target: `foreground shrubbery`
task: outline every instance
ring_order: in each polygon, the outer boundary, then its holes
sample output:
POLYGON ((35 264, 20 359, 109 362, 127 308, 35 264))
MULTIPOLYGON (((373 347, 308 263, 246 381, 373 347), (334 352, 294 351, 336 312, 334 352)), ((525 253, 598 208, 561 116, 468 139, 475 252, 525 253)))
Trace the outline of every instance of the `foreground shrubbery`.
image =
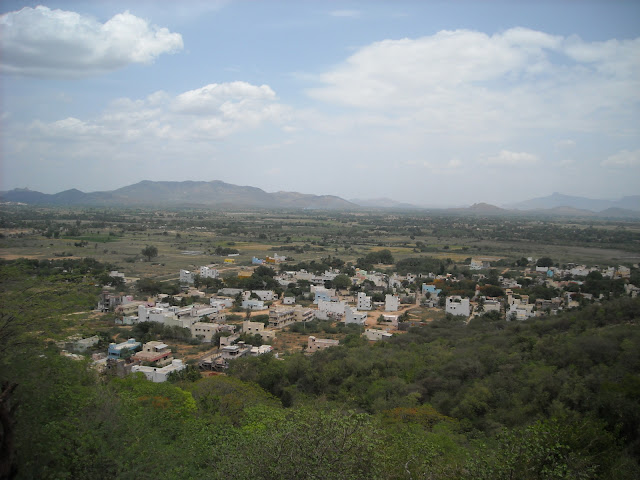
POLYGON ((371 345, 350 334, 344 345, 306 356, 299 354, 279 360, 270 355, 236 361, 228 376, 154 384, 139 376, 123 379, 99 378, 88 364, 61 357, 45 340, 60 327, 54 316, 72 310, 93 291, 87 278, 64 273, 64 281, 53 283, 2 266, 5 298, 25 299, 19 292, 29 283, 29 292, 46 294, 47 304, 34 295, 28 315, 8 301, 2 308, 0 369, 3 454, 1 476, 15 468, 17 478, 61 478, 326 479, 450 479, 631 479, 640 477, 640 332, 640 300, 621 299, 544 319, 510 323, 487 316, 466 326, 449 318, 412 329, 389 342, 371 345), (55 299, 55 309, 46 308, 55 299))

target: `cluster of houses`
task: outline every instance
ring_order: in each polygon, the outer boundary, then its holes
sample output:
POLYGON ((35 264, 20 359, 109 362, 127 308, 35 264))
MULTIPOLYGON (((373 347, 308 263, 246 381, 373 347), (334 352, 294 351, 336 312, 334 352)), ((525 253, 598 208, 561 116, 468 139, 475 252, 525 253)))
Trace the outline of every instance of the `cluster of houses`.
MULTIPOLYGON (((259 355, 271 351, 271 345, 254 346, 238 341, 242 333, 260 336, 264 343, 273 341, 280 330, 296 322, 306 322, 316 319, 337 321, 366 327, 363 335, 372 342, 388 339, 398 327, 401 295, 411 293, 410 284, 420 283, 421 304, 428 307, 443 307, 447 314, 468 318, 490 312, 497 312, 509 320, 521 320, 579 306, 574 292, 564 288, 571 283, 580 285, 582 278, 595 271, 610 279, 629 278, 631 270, 625 266, 600 268, 569 264, 564 267, 533 267, 524 269, 523 276, 536 284, 557 288, 564 293, 556 298, 530 300, 527 295, 514 293, 522 287, 514 278, 498 276, 498 285, 505 291, 502 297, 483 296, 479 284, 473 297, 467 298, 457 295, 442 296, 442 285, 454 286, 458 279, 453 274, 389 275, 357 269, 351 280, 354 285, 368 282, 368 291, 384 292, 384 302, 373 301, 373 297, 362 291, 352 294, 325 286, 339 275, 338 271, 328 270, 321 274, 313 274, 303 270, 281 272, 274 278, 283 288, 302 280, 308 282, 313 309, 298 305, 294 296, 279 297, 273 290, 243 290, 224 287, 208 299, 209 303, 177 307, 164 302, 166 296, 160 295, 154 300, 135 300, 131 295, 118 295, 105 290, 100 297, 98 310, 116 312, 116 323, 130 325, 140 322, 157 322, 164 325, 189 329, 192 338, 207 344, 219 339, 220 351, 201 361, 203 367, 220 370, 227 367, 230 360, 248 355, 259 355), (227 323, 227 313, 239 297, 244 311, 268 311, 268 321, 252 321, 249 316, 239 325, 227 323)), ((183 361, 171 359, 165 345, 151 343, 143 345, 130 341, 111 345, 106 359, 111 361, 108 368, 125 369, 142 372, 152 381, 164 381, 171 372, 185 368, 183 361), (118 362, 120 356, 117 351, 130 351, 137 344, 141 351, 129 357, 125 366, 118 362)), ((308 338, 306 351, 310 353, 337 345, 337 340, 312 337, 308 338)), ((469 265, 474 280, 481 281, 487 278, 480 271, 491 267, 488 259, 472 259, 469 265)), ((82 351, 98 341, 97 336, 86 339, 70 338, 65 346, 73 345, 73 351, 82 351)), ((219 271, 212 265, 200 266, 196 273, 202 278, 219 278, 219 271)), ((194 284, 195 272, 180 270, 180 282, 187 285, 194 284)), ((253 258, 252 264, 278 263, 287 258, 276 255, 263 259, 253 258)), ((624 289, 629 296, 638 296, 639 288, 627 282, 624 289)), ((240 275, 251 275, 252 269, 241 270, 240 275)), ((197 292, 200 297, 207 297, 201 292, 197 292)), ((591 298, 587 293, 581 296, 591 298)))
POLYGON ((274 265, 286 261, 287 257, 285 256, 281 256, 276 253, 272 256, 266 256, 264 260, 257 257, 252 257, 252 265, 259 265, 270 264, 274 265))
MULTIPOLYGON (((282 272, 274 278, 283 287, 299 281, 309 282, 315 310, 295 306, 296 300, 294 296, 286 296, 281 299, 271 290, 244 291, 226 288, 219 291, 222 296, 211 297, 209 306, 172 307, 167 304, 137 302, 130 296, 113 296, 105 291, 97 308, 104 310, 114 310, 121 316, 120 323, 129 324, 139 321, 159 321, 167 325, 191 329, 193 337, 208 341, 218 332, 230 331, 233 327, 225 324, 225 309, 231 307, 236 295, 241 294, 243 310, 263 311, 274 301, 280 305, 270 308, 270 329, 276 329, 296 321, 307 321, 313 318, 342 321, 347 324, 365 325, 370 311, 377 310, 396 312, 400 310, 400 295, 386 293, 390 289, 395 292, 408 292, 406 285, 421 280, 422 305, 430 307, 442 306, 440 299, 442 290, 436 286, 441 279, 449 284, 457 282, 452 274, 439 275, 431 274, 421 275, 409 274, 402 276, 395 274, 389 275, 357 269, 351 280, 354 285, 368 281, 374 290, 385 291, 385 302, 373 302, 372 297, 363 292, 358 292, 356 296, 341 295, 336 289, 325 288, 326 283, 334 280, 340 272, 329 270, 321 274, 313 274, 303 270, 282 272)), ((538 300, 530 305, 526 295, 516 295, 511 291, 522 287, 514 278, 499 276, 498 283, 506 292, 506 300, 481 296, 478 290, 473 298, 462 298, 458 296, 448 296, 444 302, 445 313, 469 318, 473 314, 485 313, 493 311, 502 312, 507 319, 522 319, 575 306, 575 301, 570 294, 550 300, 538 300)), ((540 267, 526 268, 522 274, 526 277, 533 277, 538 283, 561 289, 566 286, 560 278, 573 277, 572 283, 581 283, 574 277, 584 277, 595 270, 608 278, 629 278, 631 269, 624 266, 600 268, 569 264, 564 267, 540 267)), ((470 259, 469 270, 478 271, 491 267, 489 258, 470 259)), ((203 278, 219 278, 219 271, 212 265, 200 266, 197 273, 203 278)), ((187 270, 180 270, 180 281, 188 285, 194 282, 194 273, 187 270)), ((635 285, 627 284, 625 288, 630 296, 636 296, 639 290, 635 285)), ((279 263, 287 258, 276 254, 265 263, 279 263)), ((481 273, 473 273, 473 278, 479 281, 487 278, 481 273)), ((258 265, 266 262, 255 257, 251 263, 258 265)), ((251 275, 252 271, 248 270, 238 273, 251 275)))
MULTIPOLYGON (((125 341, 118 343, 113 342, 109 344, 106 352, 98 352, 91 355, 94 367, 102 373, 123 377, 131 373, 142 372, 148 380, 158 383, 166 381, 172 373, 184 370, 186 366, 182 360, 174 359, 171 350, 168 345, 161 341, 151 341, 143 344, 132 337, 125 341)), ((78 360, 84 359, 83 354, 88 350, 99 345, 100 339, 97 335, 85 338, 75 335, 57 343, 62 355, 78 360)))
POLYGON ((198 275, 203 279, 211 278, 214 279, 219 278, 219 272, 214 265, 207 265, 205 266, 200 266, 197 272, 192 271, 184 269, 181 269, 179 273, 179 279, 180 283, 193 284, 195 280, 195 276, 198 275))
MULTIPOLYGON (((504 313, 506 320, 525 320, 532 317, 550 314, 555 314, 562 310, 578 307, 577 293, 566 289, 573 285, 582 286, 584 278, 594 271, 601 274, 603 278, 608 278, 613 280, 630 278, 631 268, 624 266, 601 268, 597 266, 589 267, 585 265, 568 264, 562 268, 538 266, 524 269, 523 276, 536 284, 554 288, 564 292, 560 296, 549 299, 542 299, 538 298, 531 302, 528 295, 515 293, 513 290, 523 288, 515 279, 498 276, 498 285, 504 289, 504 299, 487 297, 481 295, 479 286, 477 286, 475 295, 470 299, 454 296, 446 297, 445 308, 446 313, 468 317, 494 311, 504 313)), ((429 293, 432 300, 438 297, 440 291, 433 285, 422 284, 422 293, 429 293)), ((485 260, 481 261, 471 260, 470 270, 478 270, 487 268, 491 265, 485 260)), ((640 291, 638 287, 627 282, 624 286, 626 294, 631 297, 636 297, 640 291)), ((588 300, 599 300, 603 295, 597 298, 587 292, 579 295, 588 300)), ((487 277, 480 274, 474 274, 473 278, 481 280, 487 277)), ((533 259, 529 257, 528 262, 533 263, 533 259)), ((438 279, 446 277, 439 275, 438 279)))

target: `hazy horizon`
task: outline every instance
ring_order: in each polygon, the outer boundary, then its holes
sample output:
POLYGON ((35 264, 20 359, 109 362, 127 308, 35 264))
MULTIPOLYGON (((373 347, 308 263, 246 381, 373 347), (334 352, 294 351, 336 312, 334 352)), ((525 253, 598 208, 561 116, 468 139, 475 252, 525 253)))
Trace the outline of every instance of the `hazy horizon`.
POLYGON ((301 2, 193 1, 183 3, 142 1, 138 2, 4 1, 0 7, 1 81, 0 190, 25 188, 51 194, 73 188, 86 192, 113 190, 142 181, 218 180, 237 185, 255 186, 269 192, 286 191, 364 199, 385 198, 416 205, 508 204, 558 193, 595 199, 615 199, 640 193, 640 22, 640 4, 632 1, 527 3, 515 2, 301 2))

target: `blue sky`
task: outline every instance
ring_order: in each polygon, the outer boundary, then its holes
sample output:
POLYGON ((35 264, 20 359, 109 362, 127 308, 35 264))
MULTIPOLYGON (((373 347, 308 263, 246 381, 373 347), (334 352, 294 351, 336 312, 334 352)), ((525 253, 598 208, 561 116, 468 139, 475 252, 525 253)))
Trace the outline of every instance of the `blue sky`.
POLYGON ((11 2, 0 3, 1 160, 0 190, 25 187, 49 193, 75 188, 85 191, 109 190, 144 180, 219 180, 276 191, 281 190, 356 198, 386 197, 421 205, 463 205, 479 202, 502 204, 558 192, 604 199, 640 193, 640 2, 397 1, 377 2, 263 1, 11 2))

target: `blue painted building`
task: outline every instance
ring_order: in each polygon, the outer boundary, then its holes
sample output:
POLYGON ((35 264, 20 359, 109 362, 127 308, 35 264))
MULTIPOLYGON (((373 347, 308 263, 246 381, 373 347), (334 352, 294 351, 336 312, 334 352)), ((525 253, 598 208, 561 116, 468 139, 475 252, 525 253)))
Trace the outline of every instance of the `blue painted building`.
POLYGON ((128 351, 131 355, 141 348, 141 343, 137 341, 133 338, 131 338, 124 342, 118 344, 114 343, 110 343, 108 350, 108 358, 115 359, 121 358, 124 353, 128 351))
POLYGON ((422 284, 422 293, 424 294, 429 293, 433 296, 438 296, 442 290, 441 289, 437 289, 435 285, 429 284, 422 284))

